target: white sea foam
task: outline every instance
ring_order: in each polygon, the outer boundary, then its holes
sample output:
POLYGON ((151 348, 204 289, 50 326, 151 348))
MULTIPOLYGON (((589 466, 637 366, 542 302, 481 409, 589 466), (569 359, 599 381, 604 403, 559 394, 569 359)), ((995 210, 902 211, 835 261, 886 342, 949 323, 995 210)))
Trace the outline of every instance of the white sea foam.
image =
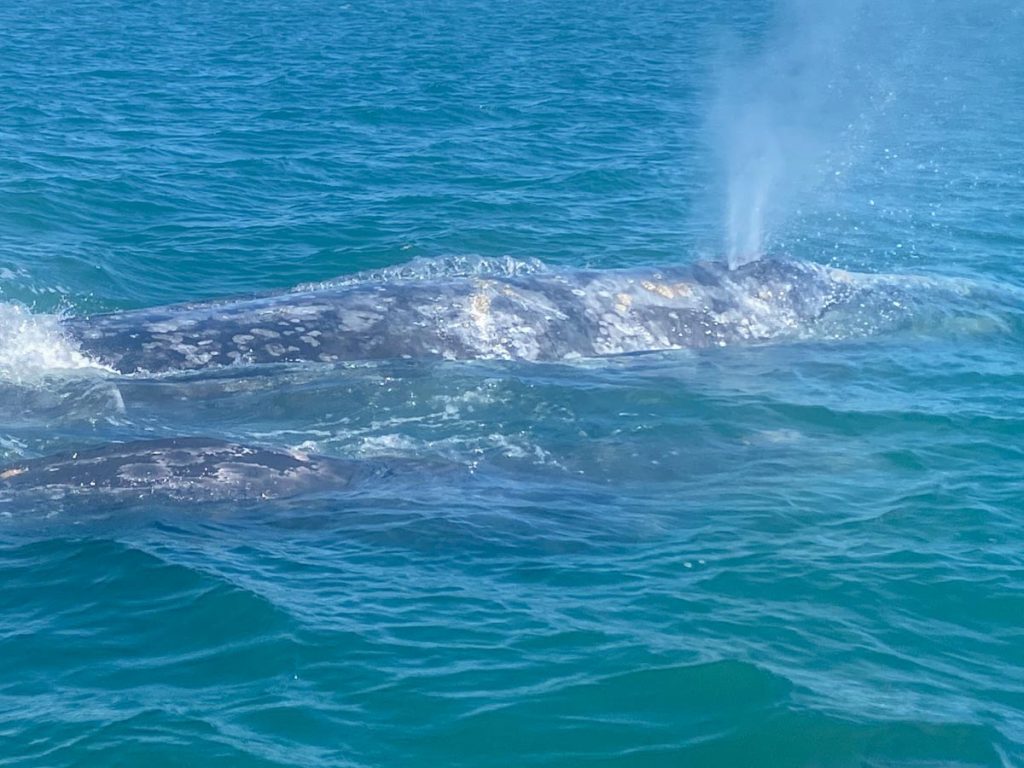
POLYGON ((290 292, 302 292, 333 289, 368 283, 388 283, 472 277, 489 277, 498 278, 547 273, 551 269, 538 259, 516 259, 510 256, 490 257, 460 255, 434 258, 417 258, 406 263, 374 270, 363 271, 320 282, 299 284, 290 292))
POLYGON ((71 372, 82 373, 113 373, 110 369, 96 362, 80 351, 77 344, 67 338, 61 327, 59 315, 49 314, 34 314, 22 305, 14 303, 0 303, 0 381, 27 384, 37 383, 49 375, 71 372))

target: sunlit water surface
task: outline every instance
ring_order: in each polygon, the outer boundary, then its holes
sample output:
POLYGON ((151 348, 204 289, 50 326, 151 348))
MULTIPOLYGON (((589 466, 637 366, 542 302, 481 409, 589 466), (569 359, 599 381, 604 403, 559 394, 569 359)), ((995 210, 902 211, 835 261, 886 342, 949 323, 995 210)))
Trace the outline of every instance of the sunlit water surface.
POLYGON ((1024 47, 1024 13, 1012 2, 855 3, 840 11, 810 3, 496 1, 138 3, 4 4, 0 16, 0 466, 130 440, 197 436, 383 466, 404 459, 422 470, 282 499, 109 498, 98 492, 44 503, 15 494, 0 503, 0 765, 391 765, 1010 766, 1024 761, 1024 312, 1024 47), (782 341, 560 362, 415 360, 240 367, 158 377, 113 375, 61 340, 58 318, 291 287, 414 261, 413 279, 542 262, 560 269, 638 267, 729 257, 738 264, 762 251, 849 269, 971 286, 955 303, 939 291, 916 321, 782 341))

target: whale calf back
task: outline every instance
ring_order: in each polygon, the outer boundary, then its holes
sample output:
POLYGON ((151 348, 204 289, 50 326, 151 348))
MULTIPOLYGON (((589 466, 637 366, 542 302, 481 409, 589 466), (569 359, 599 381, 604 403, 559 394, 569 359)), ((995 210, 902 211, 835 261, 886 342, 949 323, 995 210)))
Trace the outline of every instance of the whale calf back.
POLYGON ((191 437, 134 441, 17 462, 0 469, 0 502, 28 504, 34 501, 62 501, 70 498, 103 496, 110 501, 129 501, 152 498, 193 502, 229 500, 284 498, 320 491, 340 490, 407 468, 402 460, 389 461, 349 460, 287 452, 212 439, 191 437))
POLYGON ((803 261, 761 260, 732 271, 723 264, 707 263, 664 269, 591 270, 541 269, 528 274, 439 276, 426 279, 358 280, 338 285, 265 296, 130 311, 69 320, 64 328, 85 354, 122 373, 184 371, 227 365, 410 358, 560 360, 682 348, 695 348, 800 335, 836 307, 854 304, 876 289, 865 277, 803 261))

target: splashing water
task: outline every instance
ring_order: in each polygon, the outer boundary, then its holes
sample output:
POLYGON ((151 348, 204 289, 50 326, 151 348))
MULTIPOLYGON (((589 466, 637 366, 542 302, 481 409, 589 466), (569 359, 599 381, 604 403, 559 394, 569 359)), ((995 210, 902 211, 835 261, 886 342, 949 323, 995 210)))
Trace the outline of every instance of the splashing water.
POLYGON ((55 372, 111 372, 109 369, 94 361, 80 351, 76 344, 67 339, 60 326, 60 316, 49 314, 34 314, 22 305, 11 303, 0 303, 0 380, 17 384, 32 384, 55 372))

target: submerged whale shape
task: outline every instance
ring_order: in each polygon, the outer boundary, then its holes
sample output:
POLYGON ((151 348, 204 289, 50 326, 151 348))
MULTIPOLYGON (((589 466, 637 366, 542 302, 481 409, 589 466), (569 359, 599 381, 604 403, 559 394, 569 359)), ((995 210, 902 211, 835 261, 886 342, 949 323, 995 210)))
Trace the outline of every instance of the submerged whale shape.
POLYGON ((891 285, 883 292, 875 278, 799 261, 760 260, 731 271, 725 264, 707 263, 661 269, 587 270, 537 269, 496 274, 445 275, 415 278, 364 279, 271 295, 121 312, 65 321, 65 331, 86 355, 121 373, 165 373, 228 365, 414 358, 562 360, 796 337, 810 332, 832 312, 880 300, 894 307, 899 289, 891 285))
POLYGON ((0 510, 4 510, 4 502, 61 501, 69 498, 102 496, 111 502, 153 498, 194 502, 205 501, 285 498, 311 493, 344 489, 414 467, 408 460, 383 461, 351 460, 279 451, 204 438, 174 438, 127 442, 14 463, 0 470, 0 510))

